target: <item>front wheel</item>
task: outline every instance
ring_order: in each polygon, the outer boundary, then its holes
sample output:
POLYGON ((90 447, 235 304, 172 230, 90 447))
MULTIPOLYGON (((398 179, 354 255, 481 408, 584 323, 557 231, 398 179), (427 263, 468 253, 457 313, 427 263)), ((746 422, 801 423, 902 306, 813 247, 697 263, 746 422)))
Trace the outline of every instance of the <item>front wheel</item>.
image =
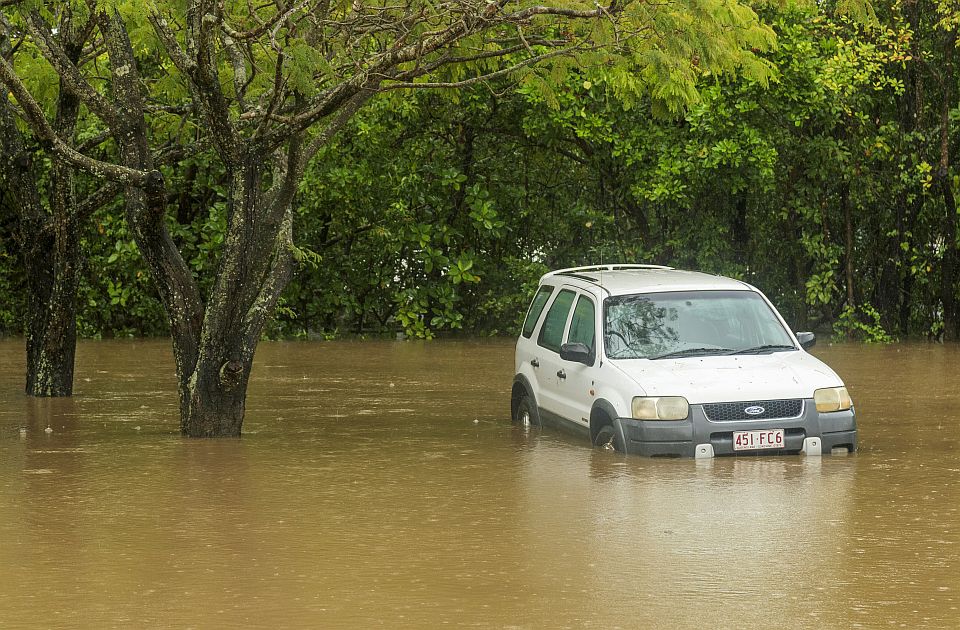
POLYGON ((625 452, 620 435, 611 424, 605 424, 598 432, 594 440, 594 446, 604 450, 614 451, 620 453, 625 452))
POLYGON ((533 427, 541 425, 537 409, 529 397, 525 395, 520 400, 517 406, 516 414, 514 419, 517 424, 522 427, 533 427))

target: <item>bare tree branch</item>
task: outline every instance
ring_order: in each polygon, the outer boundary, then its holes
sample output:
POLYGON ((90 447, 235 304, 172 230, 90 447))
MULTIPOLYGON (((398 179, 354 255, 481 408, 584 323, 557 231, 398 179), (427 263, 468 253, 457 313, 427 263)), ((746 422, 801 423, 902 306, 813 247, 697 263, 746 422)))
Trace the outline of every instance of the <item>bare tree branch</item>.
MULTIPOLYGON (((571 47, 551 51, 525 59, 506 68, 490 73, 482 74, 465 80, 449 82, 420 82, 404 81, 382 85, 379 90, 384 91, 399 89, 448 89, 468 87, 480 83, 506 76, 524 67, 539 63, 550 58, 569 55, 576 51, 582 51, 594 49, 576 45, 571 47)), ((412 71, 404 74, 411 78, 428 74, 433 69, 425 69, 412 71)))
MULTIPOLYGON (((103 207, 124 191, 126 185, 113 181, 107 181, 78 203, 74 210, 73 215, 75 222, 79 224, 87 220, 98 210, 103 207)), ((186 147, 178 145, 169 145, 159 152, 154 154, 153 161, 157 164, 170 164, 188 154, 192 153, 200 148, 199 146, 186 147)))
POLYGON ((235 97, 241 113, 248 111, 248 108, 245 97, 245 91, 248 84, 246 65, 245 60, 235 40, 225 33, 220 37, 233 69, 233 78, 235 97))
MULTIPOLYGON (((235 40, 247 40, 254 39, 265 33, 277 24, 286 20, 305 7, 310 4, 310 0, 302 0, 299 2, 295 3, 285 10, 280 8, 274 16, 264 22, 260 22, 258 27, 245 31, 237 31, 224 21, 221 23, 224 31, 228 36, 235 40)), ((255 13, 252 9, 250 14, 255 15, 255 13)))
MULTIPOLYGON (((523 23, 537 16, 552 15, 572 20, 587 20, 604 18, 621 11, 621 6, 615 1, 608 6, 586 11, 539 5, 511 13, 501 13, 511 0, 496 0, 475 6, 465 5, 466 11, 463 18, 419 37, 416 41, 375 54, 364 61, 364 68, 351 77, 318 93, 306 106, 288 115, 274 127, 268 139, 268 146, 273 146, 291 133, 305 129, 335 111, 350 99, 373 78, 383 82, 398 78, 409 80, 383 85, 380 89, 419 88, 458 88, 506 75, 520 68, 555 57, 594 48, 584 48, 582 44, 569 44, 560 49, 532 56, 506 69, 464 81, 415 83, 409 79, 424 75, 445 65, 471 60, 469 56, 450 56, 400 72, 394 71, 404 64, 426 59, 429 55, 445 48, 470 35, 490 29, 498 24, 514 24, 523 23)), ((518 46, 511 46, 495 51, 484 51, 477 54, 475 60, 505 56, 518 51, 518 46)))
POLYGON ((266 132, 272 116, 278 105, 281 101, 285 90, 285 83, 282 70, 285 58, 281 51, 277 56, 273 87, 270 93, 270 99, 264 115, 254 134, 255 139, 262 138, 266 132))
POLYGON ((113 181, 107 181, 78 203, 73 210, 73 216, 78 225, 87 220, 98 210, 106 205, 124 191, 126 185, 113 181))

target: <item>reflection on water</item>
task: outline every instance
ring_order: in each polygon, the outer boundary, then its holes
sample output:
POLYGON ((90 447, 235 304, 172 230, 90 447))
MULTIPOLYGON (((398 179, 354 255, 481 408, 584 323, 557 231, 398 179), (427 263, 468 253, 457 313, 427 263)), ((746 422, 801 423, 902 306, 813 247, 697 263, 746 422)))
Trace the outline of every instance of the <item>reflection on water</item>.
POLYGON ((79 347, 75 398, 39 401, 22 396, 22 342, 2 341, 0 348, 0 627, 250 627, 435 627, 439 625, 528 628, 767 628, 774 624, 790 628, 960 628, 960 447, 958 349, 938 346, 824 347, 815 350, 845 377, 858 408, 862 451, 856 455, 818 458, 732 458, 707 461, 626 458, 592 449, 574 437, 512 427, 508 415, 513 343, 263 343, 252 380, 244 439, 191 441, 178 437, 172 359, 166 342, 88 342, 79 347))

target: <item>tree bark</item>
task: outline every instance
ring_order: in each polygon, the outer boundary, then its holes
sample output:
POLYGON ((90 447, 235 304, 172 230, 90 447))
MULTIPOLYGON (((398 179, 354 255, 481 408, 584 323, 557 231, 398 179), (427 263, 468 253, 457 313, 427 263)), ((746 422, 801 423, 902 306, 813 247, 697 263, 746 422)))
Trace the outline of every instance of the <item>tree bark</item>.
MULTIPOLYGON (((79 283, 80 245, 73 170, 62 163, 52 162, 50 177, 50 202, 53 238, 52 256, 47 252, 47 258, 52 258, 53 280, 47 304, 46 322, 33 322, 41 329, 38 338, 42 340, 35 361, 28 361, 27 393, 36 396, 72 396, 76 341, 77 295, 79 283)), ((61 79, 53 130, 62 138, 73 139, 80 111, 80 100, 61 79)), ((86 35, 75 28, 67 18, 61 25, 60 35, 64 38, 64 52, 71 63, 76 64, 81 56, 86 35)))
MULTIPOLYGON (((231 196, 224 250, 220 268, 207 305, 199 342, 199 354, 194 372, 184 384, 189 394, 181 421, 183 434, 196 437, 240 435, 244 416, 246 390, 256 348, 264 328, 292 274, 292 209, 295 169, 273 174, 274 185, 264 193, 264 157, 254 148, 234 170, 231 179, 231 196)), ((286 163, 292 167, 299 159, 299 143, 293 142, 286 163)))
MULTIPOLYGON (((19 243, 28 281, 26 340, 27 370, 25 392, 32 396, 67 396, 72 395, 76 340, 77 295, 80 261, 79 224, 85 217, 75 198, 73 169, 54 161, 49 174, 48 211, 42 203, 38 182, 44 180, 33 167, 30 150, 17 127, 13 113, 5 100, 0 109, 0 134, 5 158, 0 169, 19 208, 19 243)), ((49 31, 46 36, 65 64, 76 68, 93 25, 89 20, 76 21, 71 10, 61 11, 56 38, 49 31)), ((63 146, 71 149, 80 110, 80 100, 67 80, 60 78, 55 119, 49 128, 63 146)), ((0 36, 0 54, 5 65, 13 58, 9 37, 10 26, 4 19, 0 36)))
MULTIPOLYGON (((151 157, 141 84, 129 37, 120 17, 114 11, 97 15, 112 67, 113 102, 117 105, 111 130, 121 150, 123 166, 130 171, 153 174, 145 179, 145 185, 133 184, 128 187, 126 213, 135 240, 150 269, 169 318, 179 387, 182 434, 193 437, 239 437, 244 416, 246 391, 256 346, 292 271, 292 200, 304 164, 300 134, 293 134, 284 150, 275 150, 254 139, 243 143, 226 118, 208 126, 215 145, 228 170, 229 182, 227 227, 219 268, 205 306, 191 272, 171 238, 164 221, 166 197, 165 185, 151 157)), ((225 110, 215 78, 203 74, 210 66, 205 61, 193 75, 193 87, 204 100, 206 117, 219 117, 225 110)))
POLYGON ((72 174, 55 167, 59 173, 53 176, 51 204, 53 208, 52 235, 47 235, 49 228, 37 240, 25 234, 22 241, 28 244, 29 268, 41 272, 36 278, 36 291, 31 291, 33 304, 28 310, 26 394, 33 396, 72 396, 76 342, 77 293, 79 280, 80 249, 78 227, 71 215, 72 187, 72 174))

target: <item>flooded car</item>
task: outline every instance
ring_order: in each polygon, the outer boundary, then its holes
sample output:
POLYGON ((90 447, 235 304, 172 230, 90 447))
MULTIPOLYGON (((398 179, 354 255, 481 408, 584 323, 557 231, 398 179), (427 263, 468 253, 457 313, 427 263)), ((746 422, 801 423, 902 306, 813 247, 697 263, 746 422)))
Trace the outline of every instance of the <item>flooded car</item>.
POLYGON ((523 424, 553 424, 568 427, 588 437, 595 446, 648 456, 712 457, 716 455, 792 453, 818 454, 856 451, 857 433, 854 405, 840 377, 820 360, 805 351, 817 340, 812 332, 793 333, 771 302, 755 287, 736 279, 651 265, 606 265, 557 270, 543 276, 530 306, 515 350, 515 374, 511 399, 513 421, 523 424))

